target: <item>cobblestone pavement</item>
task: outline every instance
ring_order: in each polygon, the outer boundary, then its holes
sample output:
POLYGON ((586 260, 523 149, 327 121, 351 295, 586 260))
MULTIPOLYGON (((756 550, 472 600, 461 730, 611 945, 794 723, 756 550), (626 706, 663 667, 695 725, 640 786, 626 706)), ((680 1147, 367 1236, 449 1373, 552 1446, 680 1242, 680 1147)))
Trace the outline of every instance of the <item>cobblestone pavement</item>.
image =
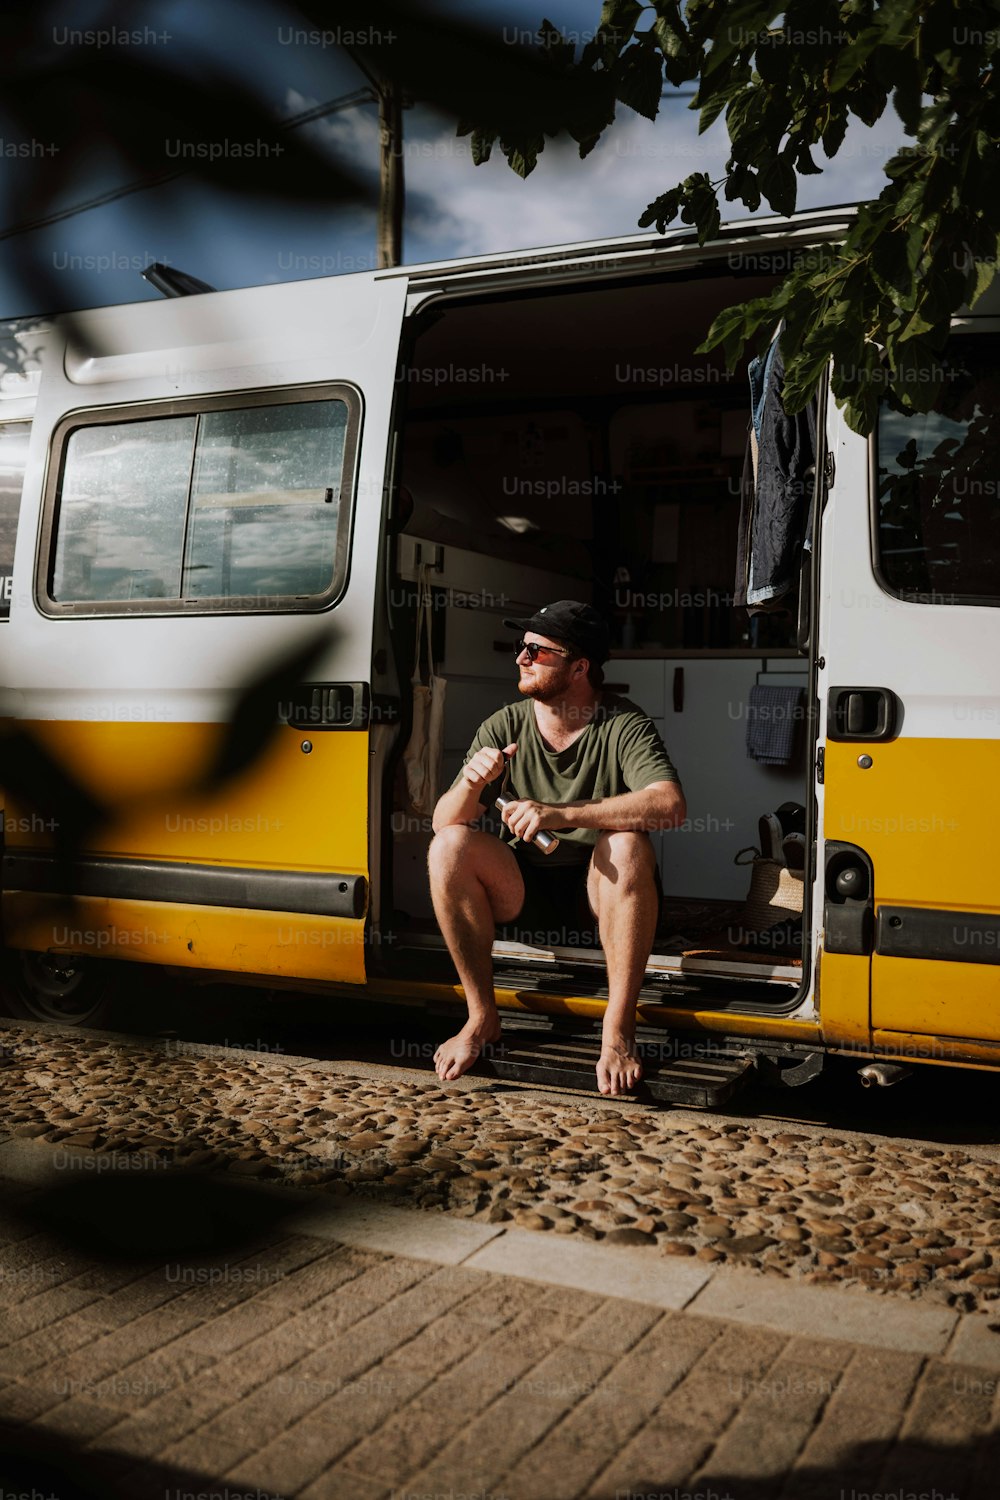
POLYGON ((322 1189, 560 1236, 643 1247, 650 1256, 689 1258, 695 1264, 735 1265, 796 1282, 864 1288, 871 1293, 987 1312, 1000 1294, 1000 1165, 990 1148, 939 1147, 798 1127, 535 1093, 469 1079, 448 1088, 413 1072, 363 1077, 348 1064, 319 1063, 226 1047, 47 1028, 0 1022, 0 1082, 10 1134, 94 1151, 111 1166, 131 1159, 322 1189))
POLYGON ((875 1492, 901 1500, 994 1500, 1000 1444, 1000 1340, 992 1318, 997 1170, 988 1152, 917 1147, 629 1105, 503 1090, 470 1079, 450 1090, 411 1074, 230 1049, 0 1022, 0 1071, 6 1138, 0 1145, 0 1495, 41 1500, 232 1500, 269 1495, 315 1500, 685 1500, 859 1500, 875 1492))

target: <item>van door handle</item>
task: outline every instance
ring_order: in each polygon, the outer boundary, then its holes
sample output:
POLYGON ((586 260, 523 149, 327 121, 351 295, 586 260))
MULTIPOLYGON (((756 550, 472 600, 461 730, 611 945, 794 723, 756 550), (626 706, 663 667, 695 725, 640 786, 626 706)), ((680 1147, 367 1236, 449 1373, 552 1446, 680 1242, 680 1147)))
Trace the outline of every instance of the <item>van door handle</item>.
MULTIPOLYGON (((277 715, 280 723, 301 731, 357 730, 367 728, 372 716, 372 698, 369 683, 343 682, 299 684, 287 693, 277 705, 277 715)), ((383 704, 377 711, 379 717, 389 717, 383 704)))
POLYGON ((675 667, 673 677, 673 709, 675 713, 683 712, 684 702, 684 667, 675 667))
POLYGON ((829 690, 828 707, 828 739, 835 741, 882 741, 894 738, 897 733, 902 716, 902 705, 894 693, 886 688, 858 687, 834 687, 829 690))

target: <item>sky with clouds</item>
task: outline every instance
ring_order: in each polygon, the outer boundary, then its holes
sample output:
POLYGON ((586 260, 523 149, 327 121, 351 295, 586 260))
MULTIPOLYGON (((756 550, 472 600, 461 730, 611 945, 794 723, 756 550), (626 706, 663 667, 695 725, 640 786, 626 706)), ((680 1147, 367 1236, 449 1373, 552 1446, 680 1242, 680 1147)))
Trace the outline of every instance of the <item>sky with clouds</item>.
MULTIPOLYGON (((405 227, 404 260, 409 263, 630 234, 648 201, 695 170, 721 176, 728 143, 722 119, 702 138, 686 100, 667 99, 654 123, 619 105, 617 121, 584 162, 569 139, 549 142, 534 173, 522 182, 497 151, 486 165, 473 167, 467 138, 456 137, 454 125, 417 103, 404 114, 405 227)), ((8 241, 0 247, 0 317, 136 301, 159 296, 139 275, 142 267, 160 259, 222 289, 374 268, 375 215, 371 208, 284 207, 265 211, 183 178, 8 241), (43 256, 58 274, 59 308, 32 308, 16 275, 17 256, 43 256)), ((365 81, 348 57, 294 40, 290 15, 272 11, 256 16, 246 10, 234 61, 267 94, 277 117, 286 118, 363 85, 365 81)), ((823 174, 800 179, 800 208, 840 205, 878 194, 884 184, 882 165, 902 141, 899 123, 890 111, 871 131, 854 121, 841 151, 831 163, 816 152, 823 174)), ((377 179, 378 129, 375 105, 365 104, 302 127, 330 156, 352 162, 377 179)), ((586 37, 599 16, 599 0, 506 0, 490 17, 509 36, 533 30, 544 13, 572 37, 586 37)), ((167 24, 200 46, 213 46, 213 8, 178 0, 155 9, 167 24)), ((125 173, 110 154, 85 178, 68 185, 59 203, 67 206, 118 185, 125 173)), ((434 9, 482 21, 483 9, 472 0, 442 0, 434 9)), ((78 0, 66 14, 76 27, 86 23, 78 0)), ((31 162, 6 162, 7 170, 31 170, 31 162)))

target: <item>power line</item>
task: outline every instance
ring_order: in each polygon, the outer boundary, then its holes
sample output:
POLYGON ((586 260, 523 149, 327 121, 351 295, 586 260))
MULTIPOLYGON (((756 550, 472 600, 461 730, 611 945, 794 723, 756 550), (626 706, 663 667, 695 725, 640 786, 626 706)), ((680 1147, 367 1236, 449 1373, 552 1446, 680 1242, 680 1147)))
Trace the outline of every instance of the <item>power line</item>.
MULTIPOLYGON (((0 231, 0 241, 54 224, 135 193, 147 190, 187 174, 192 168, 184 167, 138 180, 108 191, 77 204, 22 223, 0 231)), ((278 132, 287 132, 335 112, 365 103, 377 102, 373 89, 365 88, 329 102, 315 106, 277 125, 278 132)))

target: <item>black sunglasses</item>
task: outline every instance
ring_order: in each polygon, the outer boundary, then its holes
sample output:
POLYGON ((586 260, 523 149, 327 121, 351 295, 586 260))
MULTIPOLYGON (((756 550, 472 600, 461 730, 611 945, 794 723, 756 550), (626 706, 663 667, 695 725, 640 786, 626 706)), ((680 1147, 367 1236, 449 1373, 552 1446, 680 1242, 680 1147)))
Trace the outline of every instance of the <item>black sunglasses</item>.
POLYGON ((523 652, 527 652, 532 663, 536 661, 540 652, 547 652, 560 656, 567 657, 571 655, 570 651, 557 648, 533 642, 527 642, 522 639, 514 646, 515 656, 519 656, 523 652))

